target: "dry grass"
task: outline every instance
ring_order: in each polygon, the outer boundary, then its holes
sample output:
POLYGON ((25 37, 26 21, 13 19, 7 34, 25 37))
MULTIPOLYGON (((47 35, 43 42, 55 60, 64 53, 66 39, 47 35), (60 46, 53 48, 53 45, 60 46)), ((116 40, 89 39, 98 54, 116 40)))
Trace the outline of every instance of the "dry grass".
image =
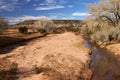
POLYGON ((0 34, 0 37, 6 37, 4 36, 15 38, 25 38, 29 36, 25 36, 33 33, 32 32, 31 30, 28 30, 28 34, 23 34, 18 31, 18 29, 8 29, 3 31, 2 30, 2 34, 0 34))
POLYGON ((18 68, 17 70, 17 64, 15 63, 10 62, 9 60, 5 58, 1 58, 0 61, 0 80, 16 80, 17 78, 16 74, 17 76, 17 72, 18 68))
POLYGON ((47 70, 44 71, 43 69, 43 72, 45 76, 48 76, 46 77, 50 80, 80 80, 78 79, 89 80, 90 78, 90 74, 89 76, 87 72, 87 76, 85 75, 87 70, 84 72, 85 69, 83 61, 82 63, 81 60, 74 57, 70 55, 68 55, 61 53, 55 53, 53 54, 49 54, 44 57, 43 60, 41 67, 47 70))
POLYGON ((5 46, 11 44, 12 44, 23 41, 29 39, 36 37, 38 37, 42 35, 39 33, 32 33, 30 29, 28 34, 25 34, 19 33, 18 29, 6 29, 8 30, 4 30, 2 33, 1 35, 0 33, 0 45, 1 47, 5 45, 5 46))

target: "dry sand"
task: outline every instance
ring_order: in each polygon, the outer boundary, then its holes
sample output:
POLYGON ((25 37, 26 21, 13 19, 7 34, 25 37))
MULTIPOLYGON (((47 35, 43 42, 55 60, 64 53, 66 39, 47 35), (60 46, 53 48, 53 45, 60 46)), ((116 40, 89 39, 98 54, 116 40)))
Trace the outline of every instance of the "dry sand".
POLYGON ((107 46, 106 48, 114 54, 114 56, 119 57, 120 60, 120 43, 115 43, 117 44, 112 44, 107 46))
POLYGON ((26 45, 20 46, 16 48, 9 52, 10 53, 0 55, 0 59, 1 58, 5 57, 6 58, 12 62, 14 62, 18 64, 19 71, 17 76, 19 77, 18 80, 89 80, 91 77, 91 71, 89 70, 90 56, 90 50, 87 48, 83 46, 84 41, 82 38, 82 37, 76 35, 70 32, 65 32, 67 33, 59 34, 52 34, 47 36, 43 38, 38 39, 28 42, 26 45))

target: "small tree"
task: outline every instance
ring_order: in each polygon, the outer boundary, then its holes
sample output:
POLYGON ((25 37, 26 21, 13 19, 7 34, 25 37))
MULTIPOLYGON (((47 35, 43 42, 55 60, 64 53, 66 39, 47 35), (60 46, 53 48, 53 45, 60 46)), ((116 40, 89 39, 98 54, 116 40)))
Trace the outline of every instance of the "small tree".
POLYGON ((53 26, 55 26, 53 22, 54 21, 49 20, 46 18, 43 18, 39 19, 39 20, 35 22, 35 29, 38 31, 40 31, 44 29, 45 30, 47 30, 44 32, 51 33, 52 33, 55 27, 53 26))
POLYGON ((92 15, 87 19, 85 21, 86 25, 85 23, 84 27, 81 28, 81 31, 84 33, 86 33, 90 35, 91 40, 99 44, 99 43, 103 43, 107 44, 105 43, 109 44, 109 42, 116 41, 120 39, 119 37, 120 33, 120 22, 119 24, 120 20, 120 0, 102 0, 96 4, 92 4, 88 5, 89 13, 92 15))
POLYGON ((7 24, 8 25, 6 20, 4 19, 6 18, 0 17, 0 34, 2 34, 2 32, 7 28, 7 24))
POLYGON ((7 20, 4 19, 6 18, 0 17, 0 26, 1 28, 5 28, 8 24, 7 25, 7 20))
POLYGON ((94 18, 95 18, 99 20, 107 22, 108 24, 112 24, 113 26, 117 26, 119 24, 120 18, 120 0, 100 0, 102 1, 97 4, 92 4, 88 5, 88 8, 90 13, 93 19, 94 18))
POLYGON ((28 32, 28 28, 24 26, 25 27, 19 27, 19 32, 22 33, 27 33, 28 32))

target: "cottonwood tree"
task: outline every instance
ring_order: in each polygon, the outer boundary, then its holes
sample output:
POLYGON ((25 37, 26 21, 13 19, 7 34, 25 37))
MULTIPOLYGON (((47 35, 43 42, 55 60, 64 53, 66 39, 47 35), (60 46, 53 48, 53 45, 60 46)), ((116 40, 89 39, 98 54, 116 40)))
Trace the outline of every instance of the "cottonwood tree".
POLYGON ((111 25, 116 26, 119 24, 120 18, 120 0, 101 0, 99 3, 95 4, 89 4, 88 7, 90 13, 92 17, 93 18, 94 18, 101 21, 105 21, 109 24, 113 24, 111 25))

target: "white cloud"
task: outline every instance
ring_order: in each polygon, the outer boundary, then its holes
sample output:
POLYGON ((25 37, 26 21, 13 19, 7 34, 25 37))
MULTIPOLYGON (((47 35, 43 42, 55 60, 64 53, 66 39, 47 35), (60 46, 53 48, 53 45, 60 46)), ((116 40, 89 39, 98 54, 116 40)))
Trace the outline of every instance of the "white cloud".
POLYGON ((91 14, 88 13, 76 12, 71 15, 73 16, 89 16, 91 14))
POLYGON ((56 1, 53 0, 44 0, 48 3, 52 3, 56 1))
POLYGON ((51 15, 56 15, 58 17, 54 19, 57 19, 62 20, 60 19, 64 20, 68 20, 75 19, 75 17, 74 16, 62 13, 51 13, 51 15))
POLYGON ((18 0, 9 0, 11 1, 4 0, 0 0, 0 11, 4 10, 7 11, 11 11, 15 9, 16 7, 15 8, 16 4, 18 4, 18 0))
POLYGON ((65 20, 69 20, 76 19, 74 17, 70 16, 66 17, 62 17, 61 19, 65 20))
POLYGON ((65 0, 44 0, 44 2, 40 3, 40 6, 52 6, 61 5, 67 3, 67 1, 65 0))
POLYGON ((63 4, 67 3, 67 1, 65 0, 44 0, 43 2, 39 4, 39 6, 34 9, 37 10, 50 10, 64 8, 63 4))
POLYGON ((49 17, 45 16, 32 16, 26 15, 28 16, 16 17, 9 17, 7 18, 10 25, 16 24, 22 22, 26 20, 37 20, 41 18, 56 19, 58 17, 56 16, 47 16, 49 17))
POLYGON ((63 4, 68 2, 65 0, 45 0, 45 3, 56 4, 63 4))
POLYGON ((34 10, 52 10, 57 9, 64 8, 64 6, 58 5, 54 6, 50 6, 44 7, 38 7, 34 10))

